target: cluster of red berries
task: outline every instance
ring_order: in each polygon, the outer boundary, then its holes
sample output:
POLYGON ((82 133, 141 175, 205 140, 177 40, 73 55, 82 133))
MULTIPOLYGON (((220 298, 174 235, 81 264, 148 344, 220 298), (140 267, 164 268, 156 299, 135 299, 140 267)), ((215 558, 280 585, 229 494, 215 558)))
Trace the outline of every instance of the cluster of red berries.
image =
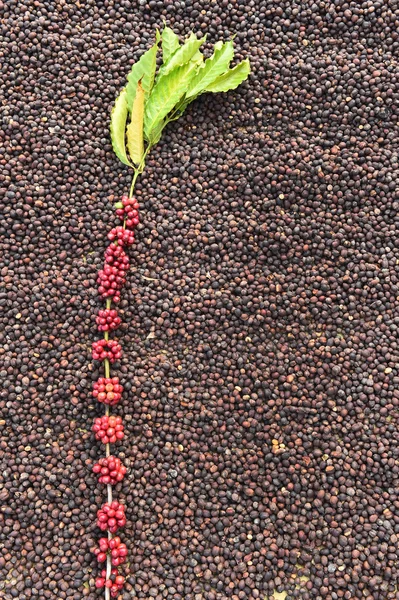
POLYGON ((111 564, 114 566, 119 566, 125 562, 128 553, 126 545, 121 542, 120 537, 116 536, 110 539, 106 538, 100 538, 99 543, 99 548, 94 548, 94 553, 100 563, 105 561, 107 557, 107 552, 110 551, 111 557, 111 564))
POLYGON ((97 381, 93 383, 93 397, 97 399, 98 401, 108 405, 113 406, 117 404, 121 398, 122 393, 124 388, 120 385, 118 377, 108 378, 101 377, 97 381))
POLYGON ((107 530, 112 533, 115 533, 118 529, 126 524, 125 509, 124 505, 115 500, 110 503, 105 503, 97 512, 97 524, 99 528, 103 531, 107 530))
POLYGON ((98 272, 97 282, 99 286, 98 289, 99 294, 105 299, 110 298, 116 303, 118 303, 120 299, 120 290, 126 282, 125 277, 124 277, 126 273, 113 266, 105 265, 103 269, 98 272))
POLYGON ((110 244, 106 250, 104 255, 105 263, 108 265, 116 267, 120 271, 126 274, 128 270, 129 266, 129 259, 127 255, 121 245, 115 244, 110 244))
POLYGON ((121 246, 117 244, 112 244, 106 249, 104 257, 105 264, 103 269, 99 271, 97 281, 99 285, 98 292, 105 299, 110 298, 116 305, 120 300, 120 291, 126 281, 125 277, 129 267, 129 260, 127 255, 121 246))
POLYGON ((135 237, 133 231, 125 229, 121 226, 118 226, 112 229, 111 229, 107 236, 110 241, 116 240, 119 245, 123 246, 128 245, 133 245, 135 237))
POLYGON ((114 443, 118 440, 122 440, 124 436, 124 427, 122 422, 122 418, 118 416, 109 416, 105 415, 95 419, 92 429, 95 434, 96 439, 101 441, 105 444, 114 443))
POLYGON ((112 331, 118 328, 121 322, 121 318, 119 316, 117 311, 113 309, 98 310, 98 316, 96 317, 96 321, 99 331, 112 331))
POLYGON ((110 456, 99 459, 101 460, 93 466, 93 472, 100 475, 99 480, 100 483, 114 485, 119 482, 123 479, 127 469, 121 462, 119 458, 110 456))
POLYGON ((92 355, 94 360, 98 360, 103 361, 107 359, 112 363, 121 358, 122 350, 120 344, 115 340, 108 340, 102 339, 92 343, 92 355))
POLYGON ((95 584, 97 589, 102 589, 105 585, 105 587, 110 589, 110 593, 112 597, 116 597, 118 593, 123 587, 125 581, 124 577, 118 574, 118 570, 115 568, 111 570, 111 578, 106 580, 106 571, 105 569, 101 571, 101 577, 97 577, 95 584))
POLYGON ((121 200, 124 207, 116 210, 116 214, 121 220, 125 222, 127 228, 128 227, 133 228, 137 226, 139 222, 139 211, 138 213, 139 205, 135 198, 130 198, 127 196, 123 196, 121 200))

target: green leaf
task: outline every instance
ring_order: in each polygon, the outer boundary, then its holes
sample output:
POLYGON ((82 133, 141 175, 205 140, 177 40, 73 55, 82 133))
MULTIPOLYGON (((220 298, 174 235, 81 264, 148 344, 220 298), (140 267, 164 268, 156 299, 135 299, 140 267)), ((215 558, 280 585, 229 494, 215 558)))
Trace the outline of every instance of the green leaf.
POLYGON ((127 128, 126 135, 129 154, 133 162, 137 165, 141 163, 144 153, 143 130, 145 93, 140 80, 137 85, 137 89, 131 112, 131 121, 127 128))
POLYGON ((145 138, 151 143, 155 143, 155 139, 159 133, 159 129, 164 119, 184 95, 191 79, 196 74, 197 66, 195 63, 189 62, 172 70, 168 75, 164 75, 158 79, 149 98, 146 102, 144 120, 144 130, 145 138))
POLYGON ((200 66, 204 63, 204 57, 201 51, 199 50, 197 50, 197 51, 192 57, 189 62, 199 67, 200 66))
MULTIPOLYGON (((184 93, 182 97, 172 109, 172 115, 165 118, 159 126, 156 126, 152 135, 152 143, 155 144, 160 138, 163 129, 168 123, 178 119, 183 113, 187 107, 194 99, 193 98, 186 100, 184 93)), ((188 64, 190 64, 197 69, 204 62, 204 57, 202 53, 198 50, 193 56, 188 64)), ((193 71, 193 78, 195 74, 193 71)))
POLYGON ((233 43, 230 41, 225 43, 221 42, 216 42, 213 55, 207 59, 196 75, 192 80, 188 91, 185 97, 194 99, 199 94, 218 77, 224 73, 228 67, 234 55, 233 43))
POLYGON ((128 82, 126 86, 128 112, 131 112, 137 88, 138 81, 141 80, 145 94, 145 98, 148 98, 152 90, 155 76, 156 66, 156 59, 160 37, 158 29, 156 32, 156 39, 154 45, 142 55, 138 61, 133 66, 127 78, 128 82))
POLYGON ((110 131, 112 146, 116 155, 125 165, 130 166, 131 165, 126 154, 125 137, 126 122, 128 113, 126 98, 126 91, 124 88, 116 100, 111 113, 110 131))
POLYGON ((248 76, 250 72, 250 64, 248 59, 246 59, 233 68, 228 70, 227 72, 220 76, 204 89, 204 92, 214 92, 212 93, 225 92, 237 88, 248 76))
POLYGON ((173 30, 165 25, 162 34, 162 53, 163 63, 165 64, 180 45, 178 36, 173 32, 173 30))
POLYGON ((151 146, 157 144, 161 137, 163 129, 167 125, 167 121, 163 120, 157 124, 153 129, 151 132, 150 136, 149 143, 151 146))
POLYGON ((189 62, 196 54, 199 48, 204 42, 206 39, 206 34, 202 39, 198 39, 194 33, 191 33, 189 39, 180 47, 176 50, 166 63, 161 68, 159 73, 159 77, 165 76, 177 67, 182 66, 189 62))

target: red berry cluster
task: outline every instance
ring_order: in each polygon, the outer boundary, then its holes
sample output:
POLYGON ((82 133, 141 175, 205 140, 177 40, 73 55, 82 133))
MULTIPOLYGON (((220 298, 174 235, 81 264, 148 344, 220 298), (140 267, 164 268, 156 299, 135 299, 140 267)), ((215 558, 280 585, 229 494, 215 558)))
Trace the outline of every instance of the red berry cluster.
POLYGON ((115 340, 107 340, 104 339, 93 342, 92 347, 92 355, 94 360, 98 360, 102 361, 108 359, 112 363, 121 358, 122 352, 120 344, 115 340))
POLYGON ((106 249, 104 257, 105 263, 104 268, 99 271, 97 282, 99 285, 98 291, 102 298, 107 299, 112 299, 113 303, 118 303, 120 300, 120 291, 126 281, 125 277, 129 267, 129 260, 127 255, 120 245, 113 243, 106 249))
POLYGON ((116 240, 119 245, 123 246, 128 245, 133 245, 135 237, 133 231, 125 229, 121 226, 117 226, 111 230, 108 234, 108 239, 112 241, 116 240))
POLYGON ((121 318, 119 316, 117 311, 113 309, 105 309, 103 310, 99 310, 98 315, 96 318, 96 321, 99 331, 112 331, 118 328, 121 322, 121 318))
POLYGON ((96 320, 99 331, 104 332, 104 339, 94 342, 92 346, 92 355, 94 360, 104 361, 105 377, 100 377, 93 385, 93 397, 107 406, 105 415, 95 419, 92 428, 96 438, 106 445, 106 456, 101 458, 93 467, 93 472, 98 474, 100 483, 107 485, 108 501, 97 512, 97 525, 103 531, 108 531, 108 537, 104 537, 99 540, 99 547, 94 550, 99 563, 107 562, 107 567, 96 580, 96 588, 108 588, 112 597, 116 597, 124 582, 124 577, 118 574, 118 567, 126 561, 127 548, 115 534, 119 528, 124 526, 126 522, 124 506, 112 498, 112 487, 122 480, 126 473, 126 468, 117 457, 109 455, 109 444, 122 440, 124 436, 124 428, 121 417, 108 415, 109 406, 114 406, 120 401, 123 389, 117 377, 110 377, 110 365, 121 357, 122 352, 121 347, 117 340, 108 339, 108 334, 118 328, 121 322, 118 312, 111 307, 111 302, 117 304, 120 300, 120 291, 125 283, 130 261, 123 247, 133 244, 135 238, 133 229, 139 223, 138 204, 135 199, 122 196, 122 208, 117 209, 117 214, 123 221, 123 226, 113 227, 106 237, 112 242, 105 251, 103 268, 99 271, 97 280, 99 295, 107 301, 107 308, 99 310, 96 320), (107 573, 111 569, 111 574, 107 579, 107 573))
POLYGON ((102 570, 101 577, 97 577, 95 584, 97 589, 101 589, 101 588, 105 587, 110 589, 110 593, 112 597, 116 597, 118 593, 123 587, 125 581, 124 577, 118 574, 118 570, 115 568, 111 570, 111 578, 106 580, 106 569, 102 570))
POLYGON ((105 252, 104 256, 105 262, 108 265, 116 267, 120 272, 127 273, 129 266, 129 259, 124 249, 119 245, 114 243, 109 245, 105 252))
POLYGON ((119 383, 119 377, 107 378, 100 377, 93 385, 93 397, 97 399, 98 401, 110 406, 113 406, 117 404, 121 398, 123 387, 119 383))
POLYGON ((122 219, 125 223, 128 228, 133 228, 137 226, 139 222, 139 212, 138 214, 139 204, 135 198, 130 198, 127 196, 123 196, 121 202, 122 200, 123 207, 116 210, 116 215, 122 219))
POLYGON ((100 483, 114 485, 119 482, 123 479, 126 472, 126 468, 121 462, 119 458, 111 456, 100 458, 100 461, 93 466, 93 472, 100 475, 99 480, 100 483))
POLYGON ((100 563, 105 561, 107 557, 107 552, 110 551, 111 557, 111 562, 112 566, 119 566, 125 562, 128 553, 126 545, 121 542, 120 537, 116 536, 110 539, 106 538, 100 538, 99 543, 99 548, 94 548, 94 553, 100 563))
POLYGON ((111 560, 113 566, 118 566, 124 563, 126 560, 128 552, 125 544, 121 542, 120 537, 116 536, 109 541, 109 546, 111 553, 111 560))
POLYGON ((118 529, 126 524, 125 509, 124 505, 115 500, 110 503, 105 503, 97 512, 97 524, 99 528, 103 531, 107 530, 112 533, 115 533, 118 529))
POLYGON ((98 289, 99 293, 104 299, 111 298, 116 303, 118 303, 120 299, 120 289, 122 288, 126 281, 124 277, 125 272, 120 271, 117 267, 105 265, 103 269, 99 271, 97 281, 99 285, 98 289))
POLYGON ((124 436, 124 427, 122 422, 122 418, 118 416, 109 416, 105 415, 95 419, 92 429, 95 434, 96 439, 101 441, 105 444, 114 443, 118 440, 122 440, 124 436))

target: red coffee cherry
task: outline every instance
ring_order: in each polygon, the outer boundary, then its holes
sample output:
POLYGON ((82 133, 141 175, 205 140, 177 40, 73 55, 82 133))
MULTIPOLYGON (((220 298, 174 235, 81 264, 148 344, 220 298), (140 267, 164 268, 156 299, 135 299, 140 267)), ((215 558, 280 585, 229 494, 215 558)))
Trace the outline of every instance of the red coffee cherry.
POLYGON ((103 577, 97 577, 95 581, 95 585, 97 589, 100 589, 104 587, 105 583, 105 576, 103 577))
POLYGON ((93 472, 100 475, 99 478, 99 482, 108 485, 114 485, 119 482, 123 479, 127 471, 126 467, 122 464, 119 458, 113 456, 110 456, 99 459, 101 460, 93 466, 93 472))
POLYGON ((92 356, 94 360, 98 360, 102 361, 108 359, 112 363, 121 358, 122 350, 120 344, 115 340, 108 340, 102 339, 92 343, 92 356))
POLYGON ((93 383, 93 397, 97 399, 98 401, 110 406, 113 406, 117 404, 121 398, 123 387, 119 383, 119 377, 107 378, 102 377, 97 380, 98 381, 93 383))
POLYGON ((119 316, 117 311, 113 309, 98 310, 98 316, 96 317, 96 321, 99 331, 112 331, 118 328, 121 322, 121 318, 119 316))
POLYGON ((105 444, 114 443, 118 440, 122 440, 124 436, 124 428, 121 416, 107 416, 105 415, 95 419, 92 429, 95 434, 96 439, 101 441, 105 444))

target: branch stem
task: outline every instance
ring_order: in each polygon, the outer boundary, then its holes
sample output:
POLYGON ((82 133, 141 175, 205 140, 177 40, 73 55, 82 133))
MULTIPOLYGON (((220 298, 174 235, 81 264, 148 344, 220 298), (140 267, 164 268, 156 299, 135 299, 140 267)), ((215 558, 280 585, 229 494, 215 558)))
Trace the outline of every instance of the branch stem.
MULTIPOLYGON (((152 146, 148 146, 145 151, 140 165, 135 169, 129 193, 129 197, 132 197, 137 179, 144 169, 146 157, 152 146)), ((106 579, 110 579, 112 567, 111 558, 109 553, 107 553, 106 566, 106 579)), ((104 359, 104 372, 106 378, 110 378, 110 363, 108 359, 104 359)), ((107 502, 110 503, 113 501, 112 486, 107 483, 107 502)), ((112 298, 107 298, 106 303, 106 308, 111 310, 112 302, 112 298)), ((110 600, 110 592, 109 588, 105 588, 105 600, 110 600)), ((109 442, 106 446, 106 457, 110 457, 110 445, 109 442)), ((108 403, 105 407, 105 415, 109 417, 110 411, 108 403)), ((109 341, 109 331, 104 331, 104 339, 109 341)), ((108 531, 108 538, 110 541, 113 537, 112 533, 108 531)), ((126 227, 126 223, 124 220, 123 226, 124 230, 126 227)))
MULTIPOLYGON (((104 363, 105 377, 108 378, 110 377, 110 364, 108 359, 106 358, 104 361, 104 363)), ((108 339, 108 334, 107 337, 106 338, 104 334, 104 339, 108 339)), ((107 334, 109 333, 108 332, 104 332, 107 334)))

